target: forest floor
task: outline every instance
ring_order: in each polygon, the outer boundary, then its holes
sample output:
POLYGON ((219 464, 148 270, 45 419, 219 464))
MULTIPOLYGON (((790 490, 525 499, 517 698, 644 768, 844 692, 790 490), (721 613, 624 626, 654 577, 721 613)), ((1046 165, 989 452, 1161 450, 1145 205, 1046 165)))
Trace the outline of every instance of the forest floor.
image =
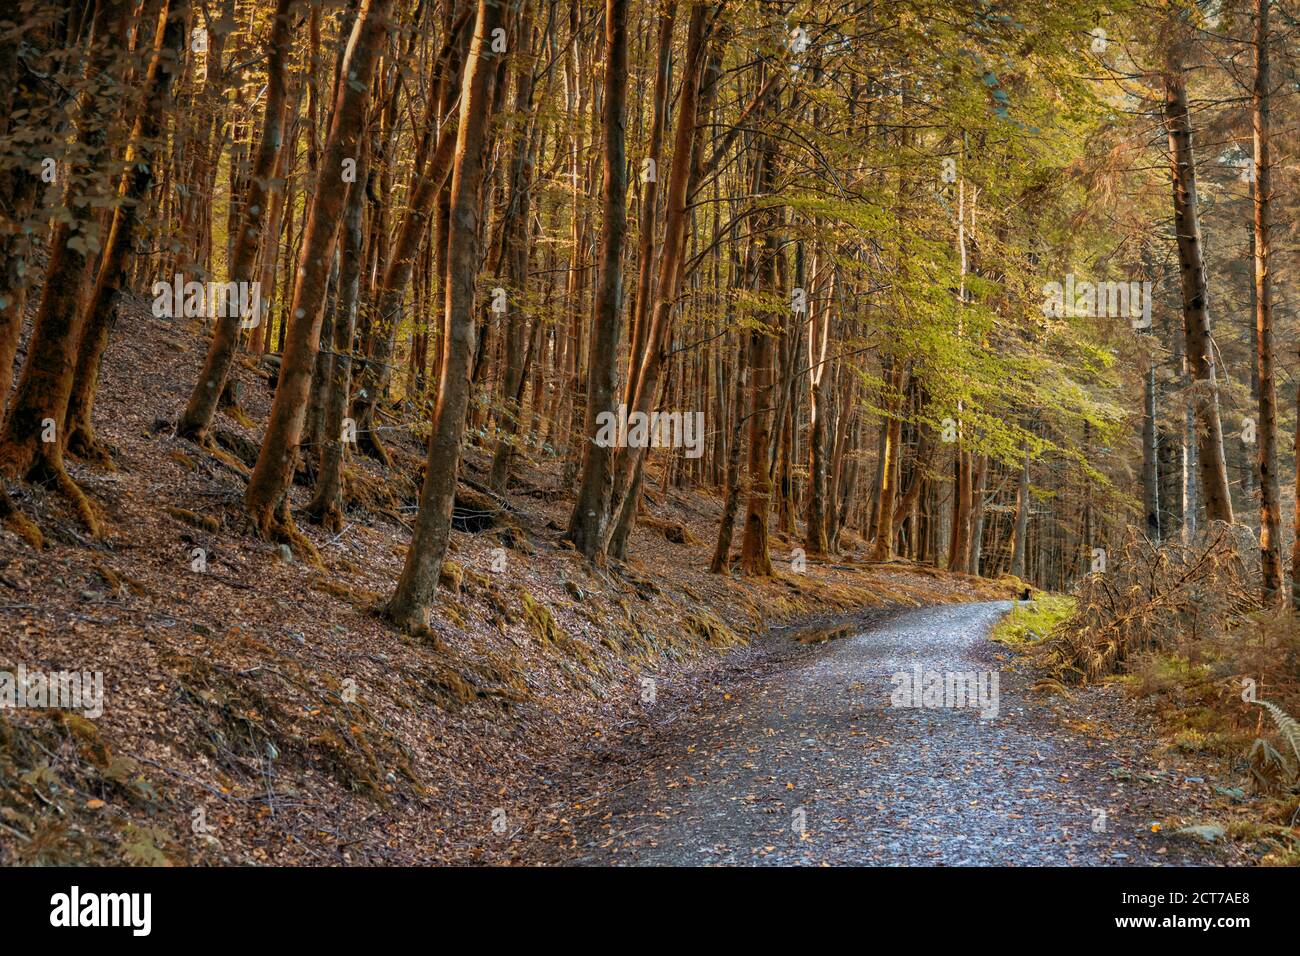
MULTIPOLYGON (((65 711, 29 709, 0 714, 0 863, 369 864, 610 861, 749 862, 764 854, 777 861, 994 862, 999 841, 1033 834, 1042 847, 1025 861, 1144 862, 1160 849, 1133 828, 1183 805, 1193 770, 1143 754, 1112 700, 1103 719, 1033 703, 1013 679, 1007 725, 984 730, 969 712, 880 712, 857 686, 888 660, 984 660, 992 648, 981 637, 994 606, 974 605, 953 617, 879 618, 898 609, 1008 599, 1013 587, 906 562, 868 564, 851 534, 841 554, 796 573, 789 560, 798 540, 774 534, 775 578, 757 581, 707 572, 721 504, 716 495, 662 487, 653 470, 628 564, 593 570, 560 540, 569 507, 559 462, 522 457, 505 507, 464 512, 432 624, 435 638, 401 637, 373 613, 400 573, 423 451, 393 414, 387 434, 398 465, 389 476, 358 455, 350 466, 351 509, 339 535, 299 521, 323 558, 320 565, 253 538, 243 517, 241 468, 270 406, 269 372, 251 362, 237 367, 242 407, 219 415, 220 455, 174 438, 171 429, 201 363, 205 328, 153 317, 142 299, 127 301, 104 363, 95 423, 117 466, 70 465, 103 519, 103 537, 91 540, 57 491, 27 488, 15 497, 48 538, 43 551, 0 529, 0 670, 102 672, 103 714, 94 719, 65 711), (640 817, 671 814, 695 778, 716 783, 675 822, 631 834, 640 817), (752 802, 754 820, 685 833, 689 820, 752 802), (1118 794, 1114 825, 1104 839, 1090 837, 1088 808, 1118 794), (991 826, 924 821, 975 799, 991 826), (788 832, 794 804, 805 808, 807 841, 781 844, 769 832, 788 832), (1098 721, 1096 728, 1048 731, 1051 719, 1098 721), (1037 809, 1035 787, 1069 805, 1037 809), (754 749, 752 772, 729 746, 754 749), (848 854, 857 839, 885 843, 848 854), (1027 785, 1017 794, 995 792, 1009 782, 1027 785), (928 754, 916 735, 937 733, 928 754)), ((486 479, 487 452, 471 449, 464 470, 468 489, 486 479)), ((296 486, 294 506, 306 504, 307 486, 296 486)))

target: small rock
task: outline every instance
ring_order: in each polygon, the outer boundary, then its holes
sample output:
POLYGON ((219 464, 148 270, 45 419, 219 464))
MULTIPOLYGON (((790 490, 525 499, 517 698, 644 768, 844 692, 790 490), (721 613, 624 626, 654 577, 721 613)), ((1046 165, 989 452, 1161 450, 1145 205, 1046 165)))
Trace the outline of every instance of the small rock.
POLYGON ((1226 830, 1218 824, 1201 824, 1182 828, 1176 831, 1177 835, 1187 836, 1198 839, 1206 843, 1215 843, 1226 835, 1226 830))

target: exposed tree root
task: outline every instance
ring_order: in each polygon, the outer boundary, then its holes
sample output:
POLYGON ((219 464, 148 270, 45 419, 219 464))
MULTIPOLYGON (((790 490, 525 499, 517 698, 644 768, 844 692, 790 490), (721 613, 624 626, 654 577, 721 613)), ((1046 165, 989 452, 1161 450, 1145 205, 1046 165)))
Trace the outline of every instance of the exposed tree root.
POLYGON ((96 465, 110 471, 117 471, 116 466, 111 454, 103 443, 99 440, 92 426, 77 426, 67 438, 67 451, 85 462, 96 465))
MULTIPOLYGON (((211 433, 204 433, 195 438, 186 438, 205 452, 209 457, 238 475, 246 481, 251 477, 251 470, 242 460, 222 447, 216 440, 211 433)), ((178 433, 178 437, 183 437, 178 433)))
POLYGON ((24 540, 35 550, 42 550, 44 543, 44 539, 37 525, 14 504, 6 489, 0 484, 0 520, 16 534, 24 540))
POLYGON ((276 508, 251 510, 249 516, 258 536, 264 540, 288 544, 295 553, 304 557, 306 561, 323 571, 328 571, 319 552, 311 540, 299 531, 287 507, 287 501, 276 508))
POLYGON ((97 539, 101 537, 101 527, 90 500, 60 464, 54 472, 53 477, 57 488, 73 505, 80 519, 92 538, 97 539))
MULTIPOLYGON (((0 459, 0 473, 21 477, 29 484, 52 485, 72 503, 80 520, 93 539, 101 537, 100 524, 90 500, 69 475, 63 465, 61 451, 56 445, 51 447, 36 444, 34 438, 8 442, 0 459)), ((4 519, 15 523, 14 527, 22 537, 30 542, 43 540, 39 530, 26 516, 13 517, 20 514, 10 500, 5 507, 9 513, 4 519)))
POLYGON ((201 515, 188 510, 175 507, 166 507, 166 512, 175 519, 193 527, 215 534, 221 530, 221 522, 212 515, 201 515))
POLYGON ((392 625, 402 633, 416 637, 432 638, 436 636, 427 621, 427 609, 397 609, 391 600, 375 608, 378 616, 392 625))
POLYGON ((221 409, 226 415, 239 424, 244 427, 251 428, 255 428, 256 424, 244 411, 239 405, 233 405, 221 409))
POLYGON ((309 520, 330 532, 336 534, 340 532, 344 525, 343 512, 337 500, 333 500, 325 503, 314 499, 304 511, 309 520))
MULTIPOLYGON (((92 538, 97 539, 101 536, 100 522, 89 499, 67 472, 62 460, 61 450, 54 446, 48 448, 36 445, 32 442, 19 442, 9 444, 0 463, 0 474, 20 476, 28 483, 55 487, 74 507, 81 522, 92 538)), ((29 532, 23 536, 30 539, 29 532)))
POLYGON ((378 414, 376 409, 373 405, 370 410, 358 424, 357 437, 357 446, 358 450, 379 462, 385 469, 390 470, 393 466, 392 458, 379 437, 378 428, 378 414))

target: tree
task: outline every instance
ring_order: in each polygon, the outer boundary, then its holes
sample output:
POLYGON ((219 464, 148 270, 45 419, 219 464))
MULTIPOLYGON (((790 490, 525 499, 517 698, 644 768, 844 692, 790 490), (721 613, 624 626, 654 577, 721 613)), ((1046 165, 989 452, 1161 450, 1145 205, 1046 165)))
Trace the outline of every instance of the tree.
POLYGON ((1283 575, 1280 556, 1280 493, 1276 465, 1277 405, 1274 375, 1274 331, 1270 266, 1270 204, 1272 193, 1269 116, 1270 81, 1269 58, 1269 18, 1270 0, 1254 0, 1255 20, 1254 44, 1255 66, 1252 94, 1254 196, 1254 267, 1258 388, 1258 471, 1260 483, 1260 528, 1261 586, 1265 605, 1275 604, 1283 598, 1283 575))
POLYGON ((488 129, 497 55, 494 43, 507 32, 504 5, 490 0, 479 0, 473 38, 465 66, 451 187, 451 225, 446 290, 444 351, 437 401, 433 414, 425 473, 413 534, 396 588, 384 612, 399 628, 413 632, 427 627, 427 609, 438 582, 449 536, 467 407, 475 335, 474 320, 475 281, 479 264, 481 216, 480 197, 485 175, 488 129))
POLYGON ((108 126, 109 105, 120 96, 124 65, 120 53, 128 48, 129 6, 122 0, 104 0, 96 6, 90 34, 83 83, 76 100, 76 130, 79 149, 69 166, 64 197, 65 214, 58 219, 51 233, 45 276, 26 359, 0 434, 0 471, 33 482, 52 482, 74 503, 83 522, 97 536, 100 526, 89 501, 67 473, 62 459, 66 442, 65 418, 72 390, 82 323, 77 296, 91 251, 98 247, 98 231, 92 209, 94 180, 106 157, 104 133, 108 126))
MULTIPOLYGON (((247 196, 234 242, 229 273, 230 282, 250 283, 259 281, 259 248, 270 205, 275 202, 284 186, 276 179, 275 172, 283 142, 287 93, 286 72, 291 44, 291 16, 295 0, 277 0, 267 47, 267 92, 260 137, 247 187, 247 196)), ((229 314, 219 317, 202 369, 186 406, 177 423, 177 434, 190 440, 203 441, 212 422, 234 358, 241 326, 248 319, 232 309, 229 314)))
MULTIPOLYGON (((673 314, 681 288, 688 218, 688 199, 692 185, 692 172, 697 170, 693 157, 698 140, 696 126, 707 43, 706 26, 710 8, 701 2, 691 9, 673 155, 666 194, 666 215, 654 304, 643 339, 643 350, 632 354, 629 378, 635 381, 628 412, 648 415, 657 401, 661 374, 667 354, 673 314)), ((635 519, 644 454, 644 447, 622 448, 617 460, 611 510, 616 516, 606 548, 617 558, 625 557, 627 536, 635 519)))
POLYGON ((1219 407, 1219 392, 1211 339, 1207 287, 1203 257, 1194 151, 1180 41, 1168 43, 1162 77, 1165 96, 1165 126, 1168 138, 1176 240, 1181 275, 1182 309, 1188 362, 1196 385, 1197 457, 1205 509, 1208 520, 1232 522, 1233 513, 1228 484, 1219 407))
POLYGON ((164 2, 149 47, 153 51, 144 84, 147 98, 133 126, 130 148, 127 153, 128 171, 123 174, 104 250, 88 302, 84 303, 78 358, 65 421, 67 449, 77 456, 109 464, 112 459, 96 438, 92 419, 101 363, 126 277, 127 258, 146 193, 153 186, 163 144, 165 115, 170 104, 174 77, 179 68, 184 37, 183 10, 173 10, 164 2))
POLYGON ((321 159, 322 182, 312 198, 305 226, 278 386, 258 458, 244 498, 257 531, 266 538, 277 532, 293 538, 292 519, 288 516, 286 496, 294 473, 319 342, 323 307, 346 191, 334 187, 344 180, 345 170, 353 171, 371 89, 372 76, 389 23, 389 14, 393 0, 362 0, 342 66, 330 130, 321 159))
POLYGON ((622 267, 626 226, 627 160, 626 154, 627 42, 627 0, 607 0, 605 13, 607 57, 604 91, 603 212, 600 264, 591 336, 586 421, 583 446, 583 465, 577 495, 569 522, 568 537, 590 561, 603 557, 613 488, 614 444, 598 442, 600 416, 617 413, 618 356, 622 291, 622 267))

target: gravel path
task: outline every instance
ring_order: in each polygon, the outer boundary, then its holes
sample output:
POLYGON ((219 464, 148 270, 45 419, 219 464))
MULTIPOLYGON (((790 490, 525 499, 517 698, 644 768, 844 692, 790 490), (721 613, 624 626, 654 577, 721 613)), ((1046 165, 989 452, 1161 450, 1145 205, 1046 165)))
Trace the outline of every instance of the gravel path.
MULTIPOLYGON (((713 694, 668 726, 658 727, 636 754, 590 772, 600 791, 566 812, 532 855, 551 863, 608 864, 1118 865, 1212 863, 1211 848, 1151 829, 1152 814, 1198 798, 1209 786, 1180 768, 1149 767, 1140 727, 1116 730, 1105 720, 1063 719, 1060 701, 1029 691, 1032 675, 1020 672, 1008 651, 986 640, 990 627, 1011 605, 1000 602, 943 606, 902 612, 857 634, 801 653, 730 692, 713 694), (924 688, 932 675, 972 675, 988 716, 969 706, 928 706, 920 693, 913 702, 906 686, 919 670, 924 688)), ((967 704, 970 698, 949 694, 948 705, 967 704)))

